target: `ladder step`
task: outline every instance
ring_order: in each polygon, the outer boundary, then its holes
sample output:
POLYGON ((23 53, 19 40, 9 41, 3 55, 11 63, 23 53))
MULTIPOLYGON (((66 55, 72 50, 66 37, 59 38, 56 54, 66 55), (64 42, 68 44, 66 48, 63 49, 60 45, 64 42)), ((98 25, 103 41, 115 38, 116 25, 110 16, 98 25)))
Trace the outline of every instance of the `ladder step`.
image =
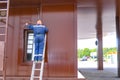
POLYGON ((32 78, 41 78, 39 76, 35 76, 32 78))
POLYGON ((0 29, 2 27, 6 27, 6 25, 0 25, 0 29))
POLYGON ((0 34, 0 36, 6 35, 4 34, 0 34))
POLYGON ((43 54, 36 54, 33 56, 43 56, 43 54))
POLYGON ((0 1, 0 3, 7 3, 9 1, 0 1))
POLYGON ((0 17, 0 19, 7 19, 7 17, 0 17))
POLYGON ((7 9, 0 9, 0 11, 7 11, 7 9))
POLYGON ((4 78, 0 77, 0 80, 4 80, 4 78))
POLYGON ((42 69, 35 69, 36 71, 40 71, 42 69))
POLYGON ((34 65, 36 63, 42 63, 42 61, 34 61, 34 65))

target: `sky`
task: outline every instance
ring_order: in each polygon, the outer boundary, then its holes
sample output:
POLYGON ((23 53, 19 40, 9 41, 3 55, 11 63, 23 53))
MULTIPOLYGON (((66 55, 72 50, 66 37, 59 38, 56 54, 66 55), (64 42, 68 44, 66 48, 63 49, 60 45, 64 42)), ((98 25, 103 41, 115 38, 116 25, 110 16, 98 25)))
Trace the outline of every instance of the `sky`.
MULTIPOLYGON (((92 39, 88 39, 82 40, 78 40, 78 44, 77 45, 78 49, 91 48, 89 49, 96 48, 95 41, 98 39, 94 38, 92 39)), ((116 47, 116 35, 115 34, 113 35, 109 35, 105 37, 103 37, 103 48, 108 47, 108 48, 112 47, 116 47)))

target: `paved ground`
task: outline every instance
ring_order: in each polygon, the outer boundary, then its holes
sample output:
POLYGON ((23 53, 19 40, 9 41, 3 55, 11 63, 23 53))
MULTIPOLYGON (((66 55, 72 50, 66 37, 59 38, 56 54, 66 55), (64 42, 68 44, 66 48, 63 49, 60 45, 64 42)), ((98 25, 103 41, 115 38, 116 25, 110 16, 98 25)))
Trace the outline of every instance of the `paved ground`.
MULTIPOLYGON (((99 71, 100 70, 94 69, 94 68, 89 68, 89 69, 86 69, 84 68, 84 69, 80 69, 80 71, 86 79, 86 80, 120 80, 120 78, 117 78, 117 75, 114 73, 108 70, 111 70, 111 69, 106 69, 107 70, 99 71)), ((113 70, 113 69, 112 70, 113 70)))
POLYGON ((108 64, 104 63, 104 70, 97 70, 97 64, 94 62, 79 62, 78 64, 78 68, 81 73, 82 73, 85 78, 86 76, 86 80, 120 80, 120 78, 117 77, 117 69, 116 64, 108 64))

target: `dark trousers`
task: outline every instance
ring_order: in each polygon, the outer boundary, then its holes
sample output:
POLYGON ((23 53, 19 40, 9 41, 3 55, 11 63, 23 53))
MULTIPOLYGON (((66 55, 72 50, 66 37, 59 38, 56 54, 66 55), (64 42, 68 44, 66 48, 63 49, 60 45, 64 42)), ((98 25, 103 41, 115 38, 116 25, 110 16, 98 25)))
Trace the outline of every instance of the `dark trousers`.
POLYGON ((43 53, 44 45, 44 36, 42 35, 36 35, 35 38, 35 54, 36 56, 34 58, 35 61, 39 61, 42 60, 43 53))

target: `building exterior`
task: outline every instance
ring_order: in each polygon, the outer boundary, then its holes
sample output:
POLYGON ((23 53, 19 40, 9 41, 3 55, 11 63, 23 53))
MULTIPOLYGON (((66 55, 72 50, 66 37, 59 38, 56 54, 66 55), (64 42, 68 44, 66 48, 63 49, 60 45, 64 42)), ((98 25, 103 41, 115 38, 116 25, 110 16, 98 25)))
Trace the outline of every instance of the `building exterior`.
MULTIPOLYGON (((44 72, 43 79, 46 80, 78 80, 77 75, 77 24, 77 1, 75 0, 35 0, 37 1, 29 0, 10 0, 9 10, 7 34, 7 38, 6 45, 0 42, 0 66, 1 70, 4 64, 6 68, 4 72, 6 74, 7 80, 29 80, 29 79, 31 72, 32 65, 31 56, 27 50, 28 35, 33 33, 29 30, 24 29, 25 23, 28 22, 34 24, 35 24, 38 18, 40 18, 47 27, 48 27, 49 31, 47 35, 47 44, 45 62, 44 72), (5 51, 4 50, 5 47, 5 51), (5 56, 4 55, 5 52, 5 56)), ((97 49, 98 47, 98 53, 97 51, 98 57, 98 68, 99 70, 103 70, 103 59, 102 54, 103 56, 102 49, 102 7, 101 0, 92 0, 96 5, 96 13, 97 17, 96 22, 96 30, 98 42, 97 49)), ((120 61, 119 53, 120 49, 119 40, 120 36, 119 25, 119 20, 120 16, 119 11, 119 5, 117 5, 119 2, 118 0, 115 1, 118 1, 116 4, 116 30, 118 41, 118 76, 120 76, 120 68, 119 70, 120 65, 119 61, 120 61)), ((4 37, 0 36, 0 40, 1 42, 4 37)), ((4 21, 0 20, 0 23, 4 23, 4 21)), ((82 2, 82 0, 78 0, 78 2, 82 2)), ((2 72, 1 75, 2 77, 2 72)))
POLYGON ((15 76, 16 78, 17 76, 17 80, 28 80, 29 76, 30 77, 32 66, 32 60, 31 62, 29 58, 30 56, 31 55, 27 54, 26 48, 27 50, 27 41, 28 37, 27 35, 32 32, 31 31, 25 30, 24 27, 26 22, 28 22, 34 24, 35 24, 38 18, 39 15, 40 17, 40 18, 47 27, 48 27, 49 31, 47 35, 47 42, 46 55, 45 59, 46 59, 45 63, 44 72, 44 80, 66 80, 70 79, 73 80, 77 80, 77 67, 76 40, 77 42, 76 33, 76 21, 75 23, 76 17, 76 8, 75 1, 73 0, 58 0, 60 1, 53 0, 49 1, 45 0, 40 1, 40 0, 35 1, 31 0, 10 0, 9 16, 8 25, 8 33, 6 51, 7 49, 6 54, 7 58, 6 59, 6 76, 10 78, 7 80, 16 80, 15 76))

